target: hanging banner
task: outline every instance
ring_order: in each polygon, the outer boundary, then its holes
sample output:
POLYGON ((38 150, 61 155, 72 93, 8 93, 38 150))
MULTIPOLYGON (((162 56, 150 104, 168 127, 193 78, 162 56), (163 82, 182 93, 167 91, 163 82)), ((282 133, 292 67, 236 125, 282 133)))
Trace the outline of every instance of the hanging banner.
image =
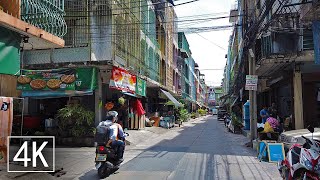
POLYGON ((40 70, 21 70, 21 75, 17 79, 17 89, 25 91, 71 91, 94 90, 97 85, 97 69, 90 67, 88 68, 68 68, 62 69, 40 70))
POLYGON ((138 77, 137 76, 136 90, 136 94, 142 96, 146 96, 146 81, 138 77))
POLYGON ((112 75, 110 81, 109 87, 115 89, 124 91, 135 94, 136 89, 136 76, 131 74, 127 71, 124 69, 116 67, 113 67, 112 71, 112 75))
POLYGON ((320 21, 313 21, 312 25, 313 33, 314 50, 314 58, 315 64, 320 64, 320 21))

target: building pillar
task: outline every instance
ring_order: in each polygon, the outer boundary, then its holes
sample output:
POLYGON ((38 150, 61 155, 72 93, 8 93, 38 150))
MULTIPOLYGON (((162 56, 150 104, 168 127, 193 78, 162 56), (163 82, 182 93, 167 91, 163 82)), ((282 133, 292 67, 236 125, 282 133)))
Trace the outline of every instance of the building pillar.
POLYGON ((302 129, 304 128, 303 115, 303 105, 302 88, 302 81, 301 72, 294 72, 293 82, 294 92, 294 113, 295 125, 295 129, 302 129))
POLYGON ((102 115, 102 109, 104 106, 103 102, 102 101, 102 83, 101 74, 102 73, 98 72, 98 77, 97 79, 98 87, 95 91, 94 96, 95 94, 95 124, 96 126, 103 120, 102 115), (102 102, 102 107, 101 105, 102 102))

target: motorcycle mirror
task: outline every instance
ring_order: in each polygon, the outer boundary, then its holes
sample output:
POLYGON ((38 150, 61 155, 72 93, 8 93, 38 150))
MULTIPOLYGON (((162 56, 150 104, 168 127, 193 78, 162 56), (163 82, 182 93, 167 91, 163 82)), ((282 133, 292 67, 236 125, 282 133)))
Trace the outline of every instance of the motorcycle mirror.
POLYGON ((314 127, 311 125, 310 125, 306 128, 312 133, 314 133, 314 127))

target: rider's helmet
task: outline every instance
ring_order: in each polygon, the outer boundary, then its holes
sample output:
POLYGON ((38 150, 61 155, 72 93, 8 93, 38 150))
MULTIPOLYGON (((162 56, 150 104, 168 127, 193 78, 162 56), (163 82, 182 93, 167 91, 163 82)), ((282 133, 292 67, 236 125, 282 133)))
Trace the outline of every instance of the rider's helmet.
POLYGON ((109 111, 107 114, 107 118, 105 119, 110 120, 112 121, 115 122, 117 121, 118 112, 114 111, 109 111))

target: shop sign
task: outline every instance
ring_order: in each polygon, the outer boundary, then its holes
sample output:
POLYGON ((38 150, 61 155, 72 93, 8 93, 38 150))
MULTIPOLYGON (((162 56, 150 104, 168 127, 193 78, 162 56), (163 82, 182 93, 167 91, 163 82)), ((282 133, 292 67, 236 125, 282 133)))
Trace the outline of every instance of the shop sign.
POLYGON ((257 91, 258 77, 257 75, 246 75, 246 83, 245 90, 248 90, 257 91))
POLYGON ((134 94, 136 89, 136 76, 131 74, 127 71, 124 69, 116 67, 113 67, 109 87, 115 89, 125 91, 134 94))
POLYGON ((72 91, 93 90, 96 88, 97 76, 97 68, 68 68, 62 69, 40 70, 21 70, 21 74, 17 80, 17 90, 30 91, 38 90, 45 91, 72 91))
POLYGON ((142 96, 146 96, 146 81, 138 77, 137 76, 136 89, 136 94, 142 96))

